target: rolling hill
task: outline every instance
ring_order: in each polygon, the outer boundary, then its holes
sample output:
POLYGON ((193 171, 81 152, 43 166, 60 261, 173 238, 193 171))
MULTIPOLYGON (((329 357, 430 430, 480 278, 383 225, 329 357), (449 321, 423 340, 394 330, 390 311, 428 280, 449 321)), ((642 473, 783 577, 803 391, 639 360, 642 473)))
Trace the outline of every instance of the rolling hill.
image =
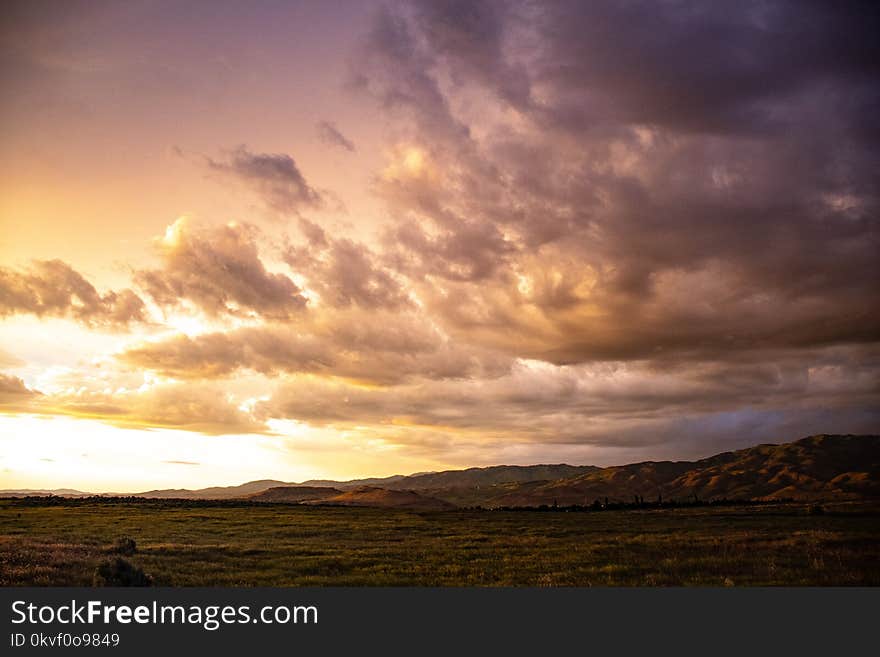
POLYGON ((389 489, 429 490, 449 488, 455 489, 466 488, 479 488, 508 483, 522 483, 539 480, 553 480, 581 475, 600 470, 597 466, 574 466, 566 464, 515 466, 505 465, 427 473, 402 477, 386 483, 376 484, 389 489))
MULTIPOLYGON (((477 506, 490 507, 522 507, 546 505, 589 505, 596 501, 632 502, 637 496, 647 501, 701 499, 755 500, 793 499, 800 500, 848 500, 880 498, 880 436, 818 435, 783 444, 764 444, 695 461, 651 461, 610 467, 560 465, 496 466, 347 481, 313 480, 299 484, 272 480, 258 480, 235 486, 196 489, 167 489, 137 493, 135 497, 170 499, 244 499, 253 501, 435 509, 477 506)), ((67 489, 49 491, 29 490, 0 491, 0 496, 51 495, 86 497, 91 494, 67 489)))
MULTIPOLYGON (((789 499, 810 500, 831 499, 840 500, 880 497, 880 436, 818 435, 782 445, 763 445, 721 454, 694 462, 648 462, 605 468, 572 478, 505 487, 486 497, 481 504, 495 506, 535 506, 543 504, 589 504, 595 500, 630 501, 637 495, 649 500, 666 499, 789 499)), ((434 495, 445 496, 436 490, 434 495)))
POLYGON ((413 490, 392 490, 371 486, 362 486, 341 493, 333 497, 316 501, 321 504, 345 506, 355 506, 423 510, 447 510, 455 508, 455 505, 446 501, 423 495, 413 490))
POLYGON ((308 486, 277 486, 246 496, 246 499, 259 502, 303 502, 321 500, 331 498, 342 493, 342 491, 338 489, 330 487, 308 486))

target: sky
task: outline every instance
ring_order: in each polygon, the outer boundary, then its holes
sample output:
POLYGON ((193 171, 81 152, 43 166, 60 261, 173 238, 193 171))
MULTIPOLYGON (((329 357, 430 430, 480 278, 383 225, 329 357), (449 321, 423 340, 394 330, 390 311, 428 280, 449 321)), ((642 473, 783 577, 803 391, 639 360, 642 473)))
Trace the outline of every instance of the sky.
POLYGON ((50 1, 3 2, 0 24, 0 488, 66 488, 116 492, 236 484, 255 479, 354 478, 497 464, 567 463, 609 465, 643 460, 692 459, 763 442, 785 442, 816 433, 876 433, 880 428, 880 83, 880 9, 874 2, 530 2, 437 0, 404 2, 50 1))

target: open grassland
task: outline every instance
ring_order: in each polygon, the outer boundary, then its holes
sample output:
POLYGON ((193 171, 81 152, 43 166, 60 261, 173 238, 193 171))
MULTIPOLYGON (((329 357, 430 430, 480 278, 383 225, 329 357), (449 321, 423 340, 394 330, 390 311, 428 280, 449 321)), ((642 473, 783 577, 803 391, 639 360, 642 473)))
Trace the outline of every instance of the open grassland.
POLYGON ((124 558, 153 577, 155 584, 175 586, 419 585, 426 586, 766 585, 880 585, 880 505, 864 503, 826 505, 820 514, 801 504, 585 512, 475 511, 418 512, 382 509, 265 505, 184 504, 153 501, 126 503, 40 503, 0 499, 0 585, 91 585, 96 567, 114 555, 114 546, 121 536, 136 540, 137 550, 124 558))

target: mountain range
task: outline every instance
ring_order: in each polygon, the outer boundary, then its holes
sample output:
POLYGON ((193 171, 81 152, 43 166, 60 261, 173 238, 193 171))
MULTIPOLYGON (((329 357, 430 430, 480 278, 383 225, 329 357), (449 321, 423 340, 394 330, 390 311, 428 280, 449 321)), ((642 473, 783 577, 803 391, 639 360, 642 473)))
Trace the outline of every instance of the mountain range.
MULTIPOLYGON (((527 507, 545 505, 588 505, 597 500, 616 502, 701 499, 756 500, 794 499, 799 500, 854 500, 880 497, 880 435, 816 435, 786 444, 764 444, 695 461, 652 461, 609 467, 564 465, 498 466, 345 481, 313 480, 297 483, 268 480, 253 481, 237 486, 197 489, 169 489, 140 492, 134 497, 172 499, 246 499, 255 502, 271 502, 429 509, 436 510, 457 507, 527 507)), ((67 489, 51 491, 25 490, 0 490, 0 496, 49 495, 79 497, 91 494, 67 489)))

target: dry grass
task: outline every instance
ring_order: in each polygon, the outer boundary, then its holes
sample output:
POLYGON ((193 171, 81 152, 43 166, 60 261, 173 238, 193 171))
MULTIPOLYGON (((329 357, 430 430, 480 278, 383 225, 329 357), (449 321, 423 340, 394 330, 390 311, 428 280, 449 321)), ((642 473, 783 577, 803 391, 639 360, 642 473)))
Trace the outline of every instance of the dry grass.
POLYGON ((137 541, 137 552, 125 558, 154 577, 156 584, 176 586, 217 585, 428 585, 432 586, 749 585, 879 585, 880 577, 880 506, 868 504, 831 505, 823 515, 810 514, 808 505, 788 505, 568 513, 462 511, 423 513, 396 510, 268 505, 233 506, 179 505, 158 502, 39 505, 0 500, 0 585, 90 585, 96 566, 114 552, 121 535, 137 541))

